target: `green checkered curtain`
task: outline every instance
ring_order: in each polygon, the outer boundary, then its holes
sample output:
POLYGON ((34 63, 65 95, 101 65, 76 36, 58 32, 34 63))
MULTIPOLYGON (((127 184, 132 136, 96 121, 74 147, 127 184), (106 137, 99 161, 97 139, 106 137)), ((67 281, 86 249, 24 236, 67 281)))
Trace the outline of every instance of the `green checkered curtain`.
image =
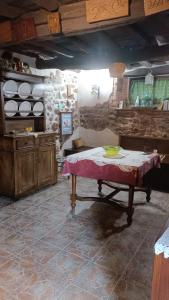
POLYGON ((140 79, 136 80, 132 80, 131 82, 130 89, 130 96, 129 94, 130 99, 130 103, 135 106, 135 102, 138 95, 139 97, 139 99, 145 99, 145 102, 147 98, 148 100, 148 98, 153 100, 153 103, 159 103, 166 99, 169 99, 169 79, 155 79, 154 84, 153 86, 149 85, 145 85, 145 83, 144 79, 138 80, 140 79))

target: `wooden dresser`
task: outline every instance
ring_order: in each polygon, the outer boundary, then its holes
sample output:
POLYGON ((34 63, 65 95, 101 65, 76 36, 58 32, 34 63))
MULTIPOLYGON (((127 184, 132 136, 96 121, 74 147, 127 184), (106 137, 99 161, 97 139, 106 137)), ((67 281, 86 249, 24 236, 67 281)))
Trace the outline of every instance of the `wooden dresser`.
POLYGON ((14 198, 18 198, 25 195, 36 191, 42 187, 56 183, 57 179, 56 156, 56 139, 58 138, 55 133, 46 132, 45 109, 44 93, 45 89, 44 81, 44 77, 40 76, 9 71, 10 72, 1 72, 0 77, 1 81, 0 84, 1 88, 0 99, 0 194, 6 195, 14 198), (8 90, 9 86, 11 89, 11 84, 18 87, 14 91, 8 90), (26 94, 22 89, 28 86, 30 92, 26 94), (38 93, 40 87, 43 93, 38 93), (14 109, 10 104, 15 104, 14 109), (27 104, 29 104, 29 109, 28 111, 27 104), (23 111, 23 104, 25 108, 23 111), (43 109, 37 108, 35 107, 40 107, 43 109))
POLYGON ((18 198, 31 192, 36 191, 42 187, 56 183, 57 179, 56 156, 56 133, 44 133, 24 135, 15 136, 13 135, 8 135, 0 136, 0 172, 1 176, 0 181, 0 193, 14 198, 18 198))

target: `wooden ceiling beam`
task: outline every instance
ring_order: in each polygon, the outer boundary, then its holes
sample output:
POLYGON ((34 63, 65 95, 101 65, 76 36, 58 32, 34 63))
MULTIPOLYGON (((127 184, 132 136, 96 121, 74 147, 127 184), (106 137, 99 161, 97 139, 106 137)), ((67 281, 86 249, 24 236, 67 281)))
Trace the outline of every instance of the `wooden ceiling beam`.
POLYGON ((70 60, 67 59, 67 58, 59 60, 52 60, 52 62, 48 61, 49 62, 45 62, 42 60, 37 59, 37 67, 40 68, 49 68, 54 67, 64 69, 95 69, 107 68, 114 62, 120 61, 125 63, 128 64, 151 59, 151 61, 158 59, 162 59, 166 60, 169 59, 169 45, 165 45, 165 46, 158 47, 158 46, 147 47, 142 50, 130 51, 131 50, 126 51, 126 50, 121 53, 114 55, 114 53, 113 52, 105 55, 76 55, 74 59, 70 60))
MULTIPOLYGON (((42 43, 42 47, 50 49, 55 52, 56 52, 61 55, 63 56, 72 58, 74 55, 73 51, 72 51, 69 49, 62 45, 58 44, 60 43, 55 42, 54 38, 53 40, 49 41, 49 40, 42 43)), ((63 44, 65 45, 67 43, 63 44)))
POLYGON ((98 31, 95 35, 98 42, 97 47, 99 46, 100 52, 101 50, 104 54, 105 52, 107 53, 111 52, 112 54, 112 51, 114 55, 120 55, 118 54, 122 53, 122 49, 118 46, 108 34, 107 32, 103 31, 99 32, 98 31))
POLYGON ((59 4, 60 6, 60 1, 56 0, 33 0, 34 3, 38 5, 38 6, 47 10, 51 12, 54 11, 58 10, 59 4))
POLYGON ((42 51, 43 53, 43 51, 47 51, 52 54, 52 53, 56 55, 56 54, 59 55, 69 58, 73 58, 74 56, 71 51, 64 49, 62 48, 64 47, 60 47, 56 45, 50 44, 52 43, 48 41, 44 41, 43 43, 35 41, 31 41, 33 42, 27 42, 27 44, 26 42, 28 49, 31 45, 32 49, 38 49, 42 51))
POLYGON ((147 33, 142 30, 139 26, 138 24, 131 24, 129 25, 130 29, 134 32, 133 33, 137 35, 144 45, 145 44, 149 44, 147 45, 151 44, 151 39, 147 34, 147 33))
POLYGON ((125 53, 126 59, 125 57, 125 61, 129 63, 134 62, 136 62, 146 60, 150 60, 152 61, 158 59, 166 60, 169 59, 169 45, 160 46, 154 45, 156 46, 145 47, 144 49, 133 51, 129 51, 125 53))
POLYGON ((51 58, 55 57, 56 59, 56 54, 55 52, 55 56, 53 52, 39 46, 32 45, 31 47, 31 44, 28 48, 28 46, 25 42, 25 44, 20 45, 17 47, 18 46, 13 46, 7 49, 10 50, 12 52, 14 52, 30 56, 32 57, 34 54, 34 57, 38 57, 41 53, 42 56, 47 56, 51 58))
POLYGON ((59 11, 61 15, 62 26, 62 30, 65 35, 73 36, 74 35, 82 34, 90 32, 96 32, 94 31, 109 29, 134 23, 144 18, 144 5, 143 0, 131 0, 130 2, 129 0, 130 9, 129 7, 130 15, 128 15, 130 16, 117 18, 105 21, 96 22, 96 23, 89 24, 86 19, 86 10, 85 1, 82 1, 71 4, 65 5, 60 6, 59 11))
POLYGON ((20 8, 12 6, 13 5, 9 5, 1 1, 0 6, 0 16, 1 16, 11 19, 18 17, 23 14, 24 14, 24 10, 20 8))
POLYGON ((81 38, 78 34, 78 36, 70 37, 70 39, 71 43, 72 43, 76 46, 79 51, 87 54, 92 54, 93 50, 94 50, 93 47, 90 46, 89 43, 83 40, 83 35, 81 38))

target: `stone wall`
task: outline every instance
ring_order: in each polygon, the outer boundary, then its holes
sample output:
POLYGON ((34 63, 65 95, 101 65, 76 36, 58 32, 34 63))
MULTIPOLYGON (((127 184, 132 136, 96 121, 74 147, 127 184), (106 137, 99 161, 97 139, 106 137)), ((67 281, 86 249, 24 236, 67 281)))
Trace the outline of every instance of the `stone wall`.
MULTIPOLYGON (((71 111, 73 114, 73 126, 75 130, 79 125, 79 118, 77 100, 77 73, 69 71, 51 70, 49 76, 45 80, 45 92, 46 114, 46 125, 48 130, 52 130, 58 132, 59 132, 59 122, 60 124, 59 116, 60 112, 64 112, 71 111)), ((47 75, 44 70, 44 75, 47 75)))
POLYGON ((121 101, 123 101, 124 106, 125 106, 128 100, 129 90, 129 79, 127 78, 120 78, 116 80, 115 79, 112 91, 111 99, 111 105, 114 107, 119 107, 120 100, 121 101))
POLYGON ((78 73, 71 71, 65 70, 67 71, 62 71, 58 69, 52 69, 40 70, 35 68, 31 68, 32 74, 45 76, 44 93, 45 100, 46 120, 46 129, 59 133, 60 131, 60 112, 72 112, 73 116, 73 127, 74 131, 72 136, 64 136, 60 138, 61 144, 57 140, 58 144, 57 147, 64 149, 64 147, 70 148, 72 145, 72 139, 79 137, 78 131, 79 129, 80 121, 78 103, 78 96, 77 98, 78 90, 78 73))
POLYGON ((115 109, 111 108, 108 102, 98 106, 92 107, 81 107, 80 112, 81 126, 87 129, 91 129, 97 131, 101 131, 107 128, 111 130, 114 133, 118 135, 122 134, 125 135, 146 136, 153 137, 158 137, 169 138, 169 112, 161 111, 157 111, 149 109, 115 109))

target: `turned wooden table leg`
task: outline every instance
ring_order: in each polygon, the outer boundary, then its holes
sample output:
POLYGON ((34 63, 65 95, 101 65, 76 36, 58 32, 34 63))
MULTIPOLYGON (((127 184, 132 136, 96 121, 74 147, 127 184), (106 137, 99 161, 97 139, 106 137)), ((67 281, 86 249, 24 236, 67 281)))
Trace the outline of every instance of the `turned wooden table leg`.
POLYGON ((74 216, 75 212, 76 202, 77 198, 76 191, 76 175, 73 175, 72 173, 72 188, 71 201, 72 213, 74 216))
POLYGON ((127 216, 127 222, 129 226, 132 224, 132 216, 134 212, 133 202, 134 198, 134 186, 129 186, 128 202, 128 207, 127 214, 128 218, 127 216))
POLYGON ((98 194, 101 195, 102 193, 102 180, 98 180, 97 182, 98 186, 98 194))
POLYGON ((147 202, 150 202, 151 196, 151 188, 148 187, 146 190, 146 198, 147 202))

